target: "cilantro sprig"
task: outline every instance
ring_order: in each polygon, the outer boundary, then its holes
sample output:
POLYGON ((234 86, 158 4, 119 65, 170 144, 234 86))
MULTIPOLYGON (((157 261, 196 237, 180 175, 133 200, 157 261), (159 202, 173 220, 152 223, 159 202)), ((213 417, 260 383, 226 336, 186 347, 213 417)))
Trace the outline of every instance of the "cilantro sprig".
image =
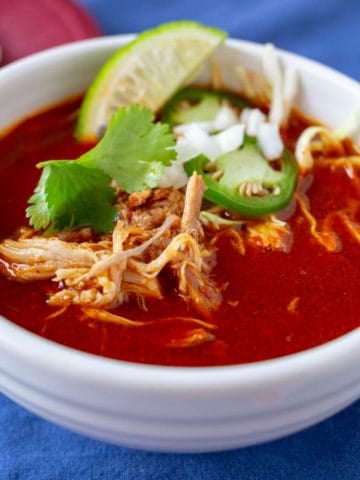
POLYGON ((134 105, 128 108, 121 108, 113 115, 105 135, 96 146, 75 160, 51 160, 39 163, 38 167, 43 169, 40 179, 34 193, 30 198, 26 214, 35 230, 44 229, 47 233, 68 228, 76 228, 89 225, 98 233, 111 232, 117 211, 113 205, 115 198, 115 190, 110 184, 113 179, 119 188, 128 193, 156 187, 165 166, 170 165, 176 154, 174 148, 175 142, 168 125, 154 122, 153 114, 148 108, 134 105))

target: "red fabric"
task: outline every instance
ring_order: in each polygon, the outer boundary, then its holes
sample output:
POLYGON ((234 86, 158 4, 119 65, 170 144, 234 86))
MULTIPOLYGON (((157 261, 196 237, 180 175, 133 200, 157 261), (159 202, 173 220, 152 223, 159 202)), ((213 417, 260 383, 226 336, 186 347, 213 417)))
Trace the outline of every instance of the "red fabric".
POLYGON ((38 0, 34 1, 24 0, 0 0, 0 45, 2 49, 2 58, 1 65, 46 48, 77 40, 101 35, 100 29, 95 21, 85 9, 68 0, 38 0))

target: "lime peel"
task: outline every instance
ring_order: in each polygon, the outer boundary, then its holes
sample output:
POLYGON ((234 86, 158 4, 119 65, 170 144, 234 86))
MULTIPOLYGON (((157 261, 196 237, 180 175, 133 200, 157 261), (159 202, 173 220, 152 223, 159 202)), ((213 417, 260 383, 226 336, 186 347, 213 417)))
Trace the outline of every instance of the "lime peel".
POLYGON ((191 79, 196 72, 226 38, 226 33, 213 27, 209 27, 193 21, 179 21, 164 24, 140 34, 131 42, 115 52, 99 71, 87 92, 81 107, 75 136, 81 141, 88 141, 95 140, 101 137, 106 129, 111 117, 120 107, 132 104, 137 104, 149 107, 153 112, 157 112, 170 97, 184 84, 191 79))

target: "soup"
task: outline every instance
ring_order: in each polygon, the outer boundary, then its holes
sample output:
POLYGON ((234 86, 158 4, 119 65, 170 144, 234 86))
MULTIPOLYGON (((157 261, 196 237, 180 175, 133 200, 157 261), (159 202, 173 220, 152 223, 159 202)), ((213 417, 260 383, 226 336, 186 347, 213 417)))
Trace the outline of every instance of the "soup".
MULTIPOLYGON (((336 238, 336 248, 325 248, 311 232, 311 223, 300 203, 287 221, 292 235, 291 245, 284 248, 264 244, 260 238, 246 244, 246 251, 242 252, 239 246, 239 235, 244 227, 232 227, 216 230, 212 245, 217 255, 210 279, 221 288, 222 301, 215 311, 201 315, 191 302, 184 302, 175 287, 169 271, 162 271, 162 284, 166 290, 161 299, 149 297, 141 306, 136 296, 112 310, 117 315, 144 323, 140 326, 127 326, 88 317, 78 305, 70 305, 65 309, 55 309, 47 303, 49 292, 61 290, 61 283, 43 279, 32 283, 14 281, 4 276, 0 277, 0 313, 19 325, 46 338, 80 350, 123 360, 156 364, 194 366, 237 364, 274 358, 316 346, 335 338, 359 326, 360 296, 358 217, 358 203, 360 189, 356 175, 358 167, 352 167, 354 175, 350 175, 349 170, 326 161, 330 157, 321 156, 312 171, 313 181, 306 194, 311 205, 311 214, 317 219, 319 232, 336 238), (183 319, 197 318, 206 322, 206 327, 183 319)), ((25 120, 5 135, 0 142, 1 164, 0 187, 0 199, 2 207, 1 239, 14 236, 17 230, 28 223, 24 215, 27 201, 39 176, 35 163, 52 158, 76 158, 91 146, 80 144, 73 137, 74 122, 80 100, 73 100, 25 120)), ((289 148, 293 148, 294 140, 307 125, 307 120, 299 114, 294 113, 283 136, 289 148)), ((2 273, 7 269, 7 263, 3 258, 1 262, 2 273)))
MULTIPOLYGON (((167 70, 158 55, 152 56, 151 41, 168 34, 164 27, 140 38, 105 65, 83 98, 73 99, 23 120, 0 137, 0 204, 3 212, 0 228, 0 314, 28 330, 56 342, 95 354, 133 362, 179 366, 212 366, 247 363, 279 357, 320 345, 358 327, 360 214, 359 151, 350 139, 355 123, 346 123, 335 132, 298 112, 293 104, 298 87, 296 71, 283 69, 272 46, 264 46, 264 76, 242 68, 235 69, 239 76, 239 91, 229 91, 222 80, 222 72, 213 64, 209 85, 186 85, 175 91, 177 75, 167 80, 174 83, 165 97, 164 87, 151 76, 148 90, 139 65, 150 66, 165 83, 167 70), (145 53, 137 41, 150 42, 144 65, 137 56, 145 53), (126 79, 120 87, 112 81, 118 67, 126 79), (127 58, 134 71, 121 70, 127 58)), ((181 21, 170 29, 182 46, 181 31, 188 28, 212 43, 205 56, 225 39, 224 32, 181 21)), ((194 71, 197 49, 187 56, 182 47, 169 59, 184 78, 183 62, 191 61, 187 69, 194 71)))

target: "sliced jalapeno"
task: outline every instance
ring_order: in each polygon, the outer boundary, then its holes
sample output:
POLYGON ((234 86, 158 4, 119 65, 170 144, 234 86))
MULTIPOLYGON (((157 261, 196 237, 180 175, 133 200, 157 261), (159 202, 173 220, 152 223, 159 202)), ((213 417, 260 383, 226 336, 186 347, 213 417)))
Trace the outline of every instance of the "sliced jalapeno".
POLYGON ((297 175, 296 161, 291 152, 285 149, 278 163, 278 168, 274 168, 262 155, 255 139, 251 137, 246 137, 243 146, 239 149, 220 156, 215 162, 210 162, 204 155, 200 155, 186 162, 185 169, 189 177, 194 171, 202 175, 207 188, 204 194, 205 198, 222 207, 238 213, 247 217, 258 217, 283 209, 290 201, 294 191, 297 175))
POLYGON ((227 101, 231 106, 240 110, 250 105, 242 98, 234 93, 222 90, 210 90, 206 88, 198 87, 186 87, 177 92, 165 105, 162 112, 162 121, 172 126, 185 123, 213 121, 220 109, 223 101, 227 101))

